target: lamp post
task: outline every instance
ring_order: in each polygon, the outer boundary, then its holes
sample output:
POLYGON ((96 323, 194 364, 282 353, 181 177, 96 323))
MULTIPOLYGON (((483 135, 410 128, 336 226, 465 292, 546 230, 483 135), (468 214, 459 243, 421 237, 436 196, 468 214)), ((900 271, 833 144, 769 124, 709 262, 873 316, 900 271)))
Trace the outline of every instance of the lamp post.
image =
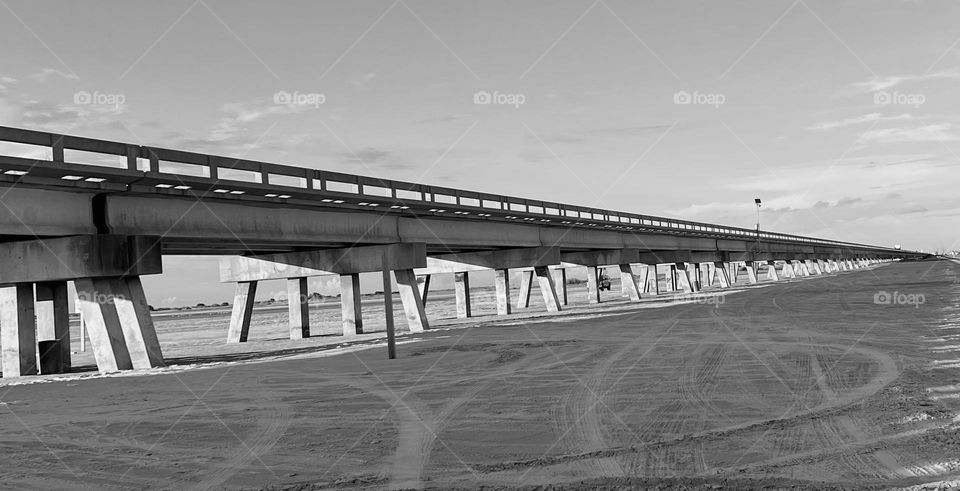
POLYGON ((761 199, 755 197, 755 203, 757 211, 756 231, 757 241, 757 252, 760 252, 760 209, 762 205, 761 199))

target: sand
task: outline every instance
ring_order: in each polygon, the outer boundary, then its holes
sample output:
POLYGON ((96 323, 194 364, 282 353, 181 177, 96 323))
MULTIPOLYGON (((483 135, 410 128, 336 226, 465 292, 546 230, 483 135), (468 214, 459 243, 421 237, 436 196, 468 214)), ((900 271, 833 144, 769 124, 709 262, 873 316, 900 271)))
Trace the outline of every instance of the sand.
POLYGON ((99 377, 90 372, 61 379, 39 377, 40 383, 0 386, 0 414, 4 414, 0 456, 0 486, 23 489, 87 488, 94 489, 167 488, 373 489, 428 488, 630 489, 639 487, 696 489, 809 488, 883 488, 949 481, 960 478, 960 264, 945 261, 896 264, 830 276, 735 288, 733 293, 679 302, 653 301, 630 305, 614 294, 601 306, 589 306, 572 293, 570 310, 559 315, 522 313, 507 318, 485 317, 439 324, 436 332, 401 336, 397 360, 387 360, 380 333, 353 342, 327 335, 298 342, 282 340, 283 324, 261 326, 264 339, 211 355, 215 338, 191 346, 191 334, 212 328, 161 330, 161 340, 176 366, 134 375, 99 377), (878 305, 873 297, 882 291, 924 295, 922 305, 878 305))

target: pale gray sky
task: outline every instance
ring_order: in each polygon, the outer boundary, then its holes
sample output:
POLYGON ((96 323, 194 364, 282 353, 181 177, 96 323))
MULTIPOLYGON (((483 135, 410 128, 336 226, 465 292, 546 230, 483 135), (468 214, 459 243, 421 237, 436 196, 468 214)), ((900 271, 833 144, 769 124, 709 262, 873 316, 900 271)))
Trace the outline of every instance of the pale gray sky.
MULTIPOLYGON (((960 4, 953 2, 757 1, 753 2, 505 1, 380 1, 318 2, 170 1, 57 2, 4 0, 0 5, 0 120, 2 124, 559 201, 750 227, 754 224, 753 197, 764 198, 764 229, 925 250, 959 247, 960 204, 955 197, 960 181, 960 4), (323 95, 323 104, 277 105, 273 96, 279 92, 323 95), (475 104, 474 95, 482 90, 519 104, 475 104), (74 96, 82 90, 99 96, 100 104, 79 104, 74 96)), ((153 304, 227 301, 231 287, 216 283, 216 263, 210 258, 165 258, 166 276, 146 282, 153 304)))

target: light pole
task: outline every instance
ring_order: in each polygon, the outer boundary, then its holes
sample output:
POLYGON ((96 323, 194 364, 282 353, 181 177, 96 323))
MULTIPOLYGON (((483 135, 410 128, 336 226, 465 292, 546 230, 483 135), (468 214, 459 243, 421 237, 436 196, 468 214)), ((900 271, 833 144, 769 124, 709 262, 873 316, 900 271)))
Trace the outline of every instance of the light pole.
POLYGON ((762 205, 761 199, 755 197, 755 203, 757 211, 756 231, 757 241, 757 252, 760 252, 760 209, 762 205))

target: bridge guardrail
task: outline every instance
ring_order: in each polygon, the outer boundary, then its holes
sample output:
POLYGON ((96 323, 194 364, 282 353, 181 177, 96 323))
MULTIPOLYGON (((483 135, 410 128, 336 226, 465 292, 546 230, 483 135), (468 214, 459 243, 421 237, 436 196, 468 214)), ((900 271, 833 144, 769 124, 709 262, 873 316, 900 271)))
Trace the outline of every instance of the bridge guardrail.
POLYGON ((406 211, 415 206, 433 214, 451 213, 492 219, 497 212, 506 220, 536 221, 569 226, 599 227, 620 230, 649 230, 675 234, 713 236, 732 239, 774 241, 787 243, 865 249, 902 253, 910 251, 832 240, 618 211, 452 188, 206 154, 0 126, 0 141, 50 149, 49 160, 0 155, 0 173, 17 178, 31 174, 69 181, 83 181, 106 187, 112 184, 151 186, 163 190, 186 191, 200 187, 222 196, 234 196, 258 191, 265 198, 283 201, 303 198, 321 201, 326 206, 347 204, 346 199, 366 199, 355 203, 360 206, 381 206, 376 200, 385 200, 391 209, 406 211), (80 155, 100 162, 72 162, 65 159, 67 150, 93 155, 80 155))

